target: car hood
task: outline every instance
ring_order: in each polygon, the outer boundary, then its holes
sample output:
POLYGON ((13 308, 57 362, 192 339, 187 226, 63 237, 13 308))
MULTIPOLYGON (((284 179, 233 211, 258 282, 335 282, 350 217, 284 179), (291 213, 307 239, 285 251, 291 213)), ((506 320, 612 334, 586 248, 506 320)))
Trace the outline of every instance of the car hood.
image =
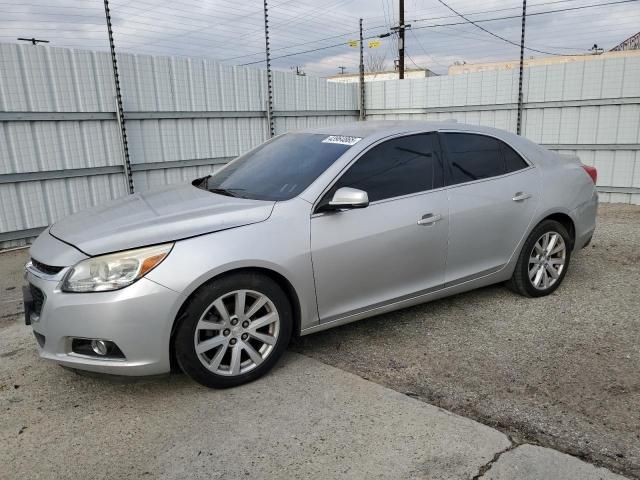
POLYGON ((51 227, 50 234, 89 255, 96 255, 138 247, 172 241, 264 221, 270 216, 275 202, 245 199, 220 195, 186 184, 127 196, 64 218, 51 227))

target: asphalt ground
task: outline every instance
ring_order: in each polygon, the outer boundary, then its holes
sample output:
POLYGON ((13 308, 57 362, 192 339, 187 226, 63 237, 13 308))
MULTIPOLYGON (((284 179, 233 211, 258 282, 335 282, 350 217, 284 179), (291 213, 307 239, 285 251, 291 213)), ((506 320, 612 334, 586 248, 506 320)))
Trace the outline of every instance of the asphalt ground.
POLYGON ((597 229, 591 245, 575 254, 563 283, 551 296, 535 299, 523 298, 498 285, 365 320, 303 338, 296 348, 298 352, 411 396, 497 428, 516 440, 551 447, 640 479, 640 206, 606 204, 600 206, 597 229))
POLYGON ((301 339, 291 347, 307 357, 290 354, 272 374, 248 386, 226 391, 206 391, 179 374, 133 382, 80 376, 38 358, 30 330, 21 323, 20 285, 27 249, 0 254, 0 445, 0 478, 233 478, 480 478, 576 478, 611 478, 609 473, 538 445, 554 448, 631 477, 640 478, 640 327, 640 206, 604 205, 600 209, 598 230, 591 246, 575 255, 563 285, 551 297, 529 300, 496 286, 373 318, 301 339), (497 431, 446 411, 477 420, 497 431))

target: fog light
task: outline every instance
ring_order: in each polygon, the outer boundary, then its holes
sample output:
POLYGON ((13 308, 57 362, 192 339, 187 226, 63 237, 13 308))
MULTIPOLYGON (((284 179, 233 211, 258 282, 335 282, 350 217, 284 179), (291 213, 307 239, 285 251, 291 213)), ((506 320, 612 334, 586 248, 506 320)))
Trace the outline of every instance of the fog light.
POLYGON ((107 355, 108 351, 108 347, 105 341, 101 340, 92 340, 91 343, 91 347, 94 353, 98 355, 103 356, 107 355))
POLYGON ((125 359, 125 356, 118 346, 114 342, 107 340, 79 338, 72 338, 71 347, 71 351, 76 354, 104 359, 125 359))

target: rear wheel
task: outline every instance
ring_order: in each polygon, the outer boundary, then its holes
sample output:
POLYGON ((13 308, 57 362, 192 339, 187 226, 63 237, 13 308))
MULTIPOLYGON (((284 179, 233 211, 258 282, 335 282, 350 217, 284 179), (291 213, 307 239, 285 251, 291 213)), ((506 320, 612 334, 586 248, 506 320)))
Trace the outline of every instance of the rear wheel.
POLYGON ((508 283, 509 287, 516 292, 529 297, 538 297, 550 294, 559 287, 565 275, 570 262, 571 250, 571 239, 565 227, 557 221, 551 220, 546 220, 537 225, 527 239, 522 249, 512 277, 508 283))
POLYGON ((278 285, 266 276, 253 273, 239 273, 217 279, 204 286, 194 295, 185 309, 185 314, 178 328, 175 340, 176 359, 184 372, 199 383, 208 387, 223 388, 243 384, 258 378, 270 370, 285 350, 291 336, 292 324, 291 306, 286 295, 278 285))

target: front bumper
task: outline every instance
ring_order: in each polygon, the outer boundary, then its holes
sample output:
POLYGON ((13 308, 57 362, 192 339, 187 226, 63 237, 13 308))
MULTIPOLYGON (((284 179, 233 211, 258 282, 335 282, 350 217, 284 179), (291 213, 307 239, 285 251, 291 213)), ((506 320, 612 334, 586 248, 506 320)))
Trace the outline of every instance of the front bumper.
POLYGON ((45 298, 38 314, 31 313, 29 319, 38 340, 38 350, 41 357, 71 368, 118 375, 153 375, 170 372, 170 335, 173 322, 181 301, 178 293, 150 280, 143 278, 123 289, 110 292, 82 293, 66 293, 59 290, 59 279, 64 275, 64 271, 52 278, 44 278, 27 269, 26 278, 29 283, 41 290, 45 298), (72 338, 109 340, 115 343, 124 355, 124 359, 107 359, 74 353, 72 349, 72 338))

